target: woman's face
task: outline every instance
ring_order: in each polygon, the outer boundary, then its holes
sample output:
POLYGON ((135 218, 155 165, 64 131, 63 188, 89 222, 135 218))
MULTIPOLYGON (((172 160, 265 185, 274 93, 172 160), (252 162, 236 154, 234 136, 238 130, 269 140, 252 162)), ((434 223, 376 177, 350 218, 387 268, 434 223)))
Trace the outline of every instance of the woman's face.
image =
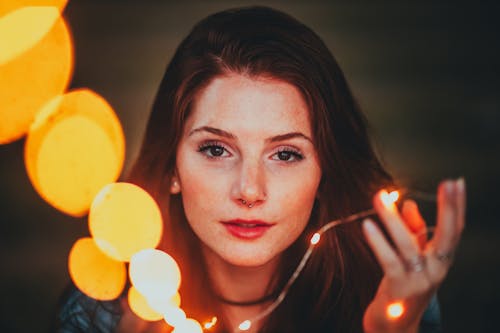
POLYGON ((180 190, 187 220, 195 233, 202 242, 205 254, 216 256, 233 265, 250 267, 263 265, 276 258, 297 239, 308 223, 321 175, 317 154, 312 142, 312 136, 307 107, 299 91, 292 85, 279 80, 267 78, 250 78, 241 75, 234 74, 216 78, 197 95, 177 150, 176 177, 178 184, 171 189, 174 194, 180 190))

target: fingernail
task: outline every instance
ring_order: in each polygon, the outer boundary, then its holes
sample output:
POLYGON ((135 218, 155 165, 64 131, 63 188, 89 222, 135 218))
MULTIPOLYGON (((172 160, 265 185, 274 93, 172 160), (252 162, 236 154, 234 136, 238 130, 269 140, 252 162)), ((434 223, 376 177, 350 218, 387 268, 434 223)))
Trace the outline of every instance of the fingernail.
POLYGON ((365 230, 369 233, 374 233, 376 232, 376 228, 374 224, 371 220, 367 219, 366 218, 363 222, 363 226, 365 230))
POLYGON ((402 210, 406 210, 408 209, 413 210, 417 206, 415 202, 416 201, 410 200, 412 199, 408 199, 404 201, 402 206, 402 210))
POLYGON ((454 182, 449 180, 449 181, 446 182, 445 187, 447 195, 453 195, 455 190, 455 184, 454 182))
POLYGON ((457 190, 459 193, 463 193, 465 189, 465 182, 464 177, 460 177, 456 182, 456 186, 457 190))

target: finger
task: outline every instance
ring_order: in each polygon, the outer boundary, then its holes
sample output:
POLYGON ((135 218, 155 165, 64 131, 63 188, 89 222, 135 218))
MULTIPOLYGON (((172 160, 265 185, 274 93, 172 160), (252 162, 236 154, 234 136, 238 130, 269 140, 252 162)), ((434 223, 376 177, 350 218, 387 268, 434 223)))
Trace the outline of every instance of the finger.
POLYGON ((404 267, 399 257, 387 240, 380 229, 375 224, 372 220, 366 218, 363 222, 363 231, 370 247, 374 253, 385 274, 391 277, 397 276, 405 273, 404 267))
POLYGON ((456 189, 455 182, 450 180, 440 183, 438 190, 438 201, 437 224, 432 243, 434 250, 440 253, 447 253, 453 250, 455 246, 456 238, 459 228, 457 221, 457 216, 458 212, 457 210, 456 189))
POLYGON ((427 240, 427 230, 425 221, 421 215, 417 205, 415 201, 411 200, 405 200, 402 206, 401 213, 407 226, 413 233, 416 237, 420 247, 420 249, 423 249, 427 240))
POLYGON ((395 204, 385 204, 382 200, 381 196, 383 195, 384 191, 380 191, 375 195, 374 202, 374 207, 388 231, 398 250, 405 260, 410 260, 420 253, 418 241, 413 236, 411 230, 406 225, 399 213, 395 204))
POLYGON ((465 225, 466 199, 466 189, 465 182, 464 178, 459 178, 456 184, 457 194, 457 222, 460 234, 463 230, 465 225))

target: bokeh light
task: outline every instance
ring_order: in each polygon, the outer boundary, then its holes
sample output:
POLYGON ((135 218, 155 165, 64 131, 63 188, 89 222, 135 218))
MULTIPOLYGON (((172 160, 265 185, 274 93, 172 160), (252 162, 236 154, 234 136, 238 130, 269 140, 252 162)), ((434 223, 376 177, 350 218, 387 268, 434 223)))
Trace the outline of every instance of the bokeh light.
POLYGON ((315 232, 311 238, 310 243, 313 245, 317 244, 320 240, 321 236, 320 234, 316 232, 316 234, 315 232))
POLYGON ((98 300, 111 300, 117 298, 124 289, 126 281, 126 268, 124 263, 112 259, 101 252, 91 238, 88 237, 77 240, 70 251, 68 263, 70 277, 79 290, 91 297, 98 300))
MULTIPOLYGON (((89 230, 101 250, 114 259, 122 261, 129 261, 133 254, 139 251, 156 247, 161 239, 163 225, 160 211, 154 199, 143 189, 133 184, 121 182, 109 184, 102 188, 92 203, 89 214, 89 230)), ((146 295, 139 289, 142 294, 146 295)))
POLYGON ((173 258, 166 253, 162 251, 154 249, 145 249, 133 255, 130 261, 129 270, 129 274, 131 282, 138 291, 147 298, 153 298, 157 295, 162 295, 168 297, 174 296, 179 288, 181 280, 181 275, 179 267, 173 258))
POLYGON ((146 298, 137 291, 137 289, 132 286, 128 292, 128 300, 129 306, 134 313, 138 316, 144 320, 149 321, 157 321, 163 319, 163 314, 157 312, 150 307, 146 298))
POLYGON ((13 12, 0 19, 0 48, 2 56, 0 56, 0 120, 0 145, 16 140, 26 134, 38 111, 51 99, 63 93, 67 87, 73 70, 73 49, 72 42, 68 28, 63 18, 59 16, 56 8, 36 7, 13 12), (19 29, 19 26, 25 26, 22 33, 12 31, 12 29, 19 29), (30 20, 34 21, 38 26, 32 26, 30 20), (16 41, 14 44, 11 39, 16 41))
POLYGON ((402 302, 396 302, 389 304, 387 307, 387 317, 391 319, 397 319, 401 317, 403 315, 404 311, 404 307, 402 302))
POLYGON ((171 306, 164 310, 164 317, 163 317, 166 323, 173 327, 183 326, 182 325, 186 319, 186 315, 184 311, 180 308, 178 307, 171 306))
POLYGON ((42 7, 43 6, 56 7, 60 13, 64 8, 68 1, 69 0, 2 0, 0 3, 0 17, 1 17, 13 11, 23 7, 32 6, 42 7))
POLYGON ((204 323, 203 327, 208 330, 215 326, 215 325, 217 322, 217 317, 213 316, 215 317, 212 317, 210 321, 204 323))
POLYGON ((200 333, 204 332, 200 324, 195 320, 191 318, 188 318, 178 325, 176 325, 174 331, 173 329, 172 333, 200 333))
POLYGON ((40 196, 53 206, 65 213, 74 216, 82 216, 86 214, 93 199, 103 186, 116 180, 121 172, 123 164, 125 151, 124 137, 120 122, 113 110, 103 98, 88 89, 80 89, 55 98, 45 105, 35 119, 30 129, 25 146, 25 162, 29 178, 40 196))
POLYGON ((180 299, 180 294, 178 292, 173 296, 169 296, 165 297, 160 294, 153 295, 149 295, 147 299, 148 305, 155 311, 160 313, 164 313, 166 310, 171 308, 172 307, 180 307, 181 297, 180 299))
POLYGON ((396 202, 399 198, 399 192, 397 191, 392 191, 389 193, 385 191, 384 191, 382 192, 381 193, 381 199, 383 203, 387 206, 390 206, 396 202))
POLYGON ((8 14, 0 19, 0 51, 0 65, 3 65, 37 44, 50 30, 59 17, 59 12, 56 7, 23 7, 8 14))
POLYGON ((238 328, 243 331, 249 330, 251 327, 251 322, 250 320, 247 320, 243 321, 243 322, 239 324, 238 328))

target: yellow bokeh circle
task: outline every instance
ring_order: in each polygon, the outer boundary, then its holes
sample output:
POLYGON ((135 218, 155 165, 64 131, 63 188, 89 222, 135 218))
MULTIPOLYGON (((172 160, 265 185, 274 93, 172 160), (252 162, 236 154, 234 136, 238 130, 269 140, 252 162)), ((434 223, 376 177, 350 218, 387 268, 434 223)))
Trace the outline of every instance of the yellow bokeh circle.
POLYGON ((61 13, 69 0, 2 0, 0 3, 0 17, 1 17, 14 11, 24 7, 55 7, 61 13))
POLYGON ((86 214, 94 197, 102 187, 114 181, 119 177, 123 165, 125 150, 124 136, 120 122, 110 105, 102 97, 87 89, 80 89, 52 99, 41 110, 31 126, 25 145, 25 163, 30 180, 40 196, 53 206, 65 213, 74 216, 82 216, 86 214))
POLYGON ((133 254, 144 249, 156 248, 162 236, 163 224, 160 211, 154 199, 143 189, 133 184, 123 182, 107 184, 97 195, 92 203, 89 214, 89 230, 101 250, 114 259, 128 262, 133 254))
POLYGON ((137 289, 132 286, 129 290, 128 295, 128 300, 129 306, 134 313, 138 316, 144 320, 149 321, 157 321, 163 319, 163 314, 157 312, 150 307, 148 303, 146 298, 137 291, 137 289))
POLYGON ((71 250, 69 255, 68 264, 70 276, 77 288, 87 295, 98 300, 111 300, 117 298, 122 292, 125 286, 127 276, 125 263, 113 260, 101 252, 91 238, 86 237, 76 241, 71 250))
POLYGON ((45 7, 33 7, 29 8, 22 8, 1 18, 0 19, 0 79, 0 144, 9 143, 25 135, 39 110, 43 105, 56 96, 64 93, 70 80, 73 68, 73 46, 69 30, 64 20, 58 13, 57 8, 45 7))

